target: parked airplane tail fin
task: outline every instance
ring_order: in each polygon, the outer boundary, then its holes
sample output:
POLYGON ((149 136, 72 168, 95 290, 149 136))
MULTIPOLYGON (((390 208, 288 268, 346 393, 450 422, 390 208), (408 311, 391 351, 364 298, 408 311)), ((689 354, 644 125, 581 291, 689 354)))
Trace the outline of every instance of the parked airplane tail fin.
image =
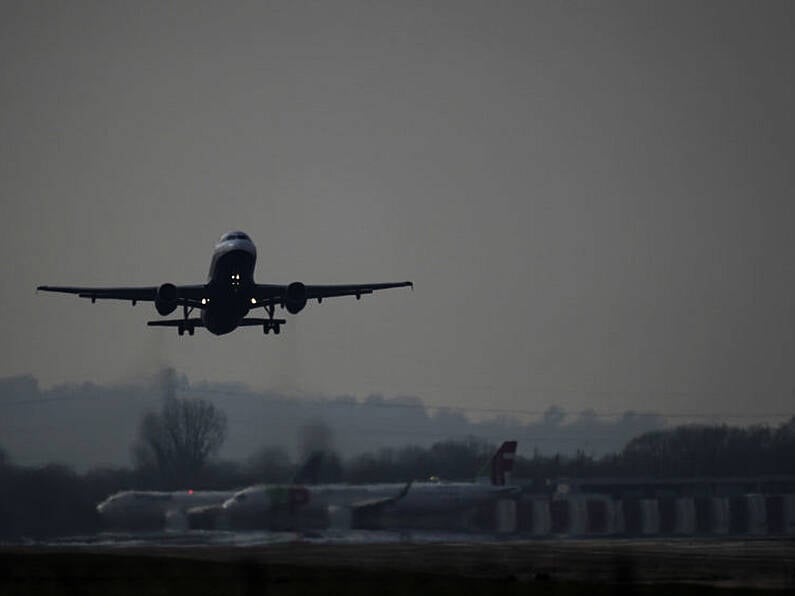
POLYGON ((504 486, 510 483, 510 476, 513 470, 514 459, 517 446, 517 441, 505 441, 495 453, 487 465, 481 471, 479 475, 479 481, 489 483, 495 486, 504 486))

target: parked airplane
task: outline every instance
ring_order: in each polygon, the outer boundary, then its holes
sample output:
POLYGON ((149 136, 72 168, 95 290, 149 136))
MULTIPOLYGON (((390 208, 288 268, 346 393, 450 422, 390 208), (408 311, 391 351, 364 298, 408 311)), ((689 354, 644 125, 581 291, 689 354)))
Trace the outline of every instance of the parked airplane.
MULTIPOLYGON (((188 490, 172 491, 174 492, 129 490, 115 493, 97 505, 96 508, 105 526, 135 530, 168 528, 173 529, 184 529, 215 524, 221 504, 236 494, 237 490, 224 491, 188 490)), ((293 482, 316 484, 318 480, 323 457, 322 452, 312 452, 293 477, 293 482)))
POLYGON ((235 230, 222 236, 213 253, 207 283, 192 285, 177 285, 170 283, 146 287, 104 287, 39 286, 37 290, 75 294, 94 302, 98 299, 128 300, 134 305, 139 301, 153 301, 160 316, 167 316, 182 306, 182 319, 149 321, 148 325, 176 327, 180 336, 187 331, 192 336, 196 327, 204 327, 216 335, 228 334, 241 326, 261 326, 266 334, 272 331, 277 335, 286 320, 275 318, 275 307, 280 306, 294 315, 303 310, 309 300, 315 299, 320 303, 324 297, 354 296, 358 299, 377 290, 413 286, 411 281, 384 283, 341 285, 307 285, 296 281, 287 285, 259 284, 254 282, 253 276, 256 260, 256 248, 247 234, 235 230), (248 318, 251 309, 264 308, 267 318, 248 318), (189 317, 196 308, 200 311, 200 317, 189 317))
POLYGON ((302 486, 298 485, 276 486, 259 485, 241 490, 223 504, 226 520, 236 528, 268 528, 272 529, 328 527, 338 525, 357 528, 370 527, 383 515, 407 514, 440 516, 460 512, 494 500, 500 496, 515 492, 516 488, 507 485, 506 479, 512 470, 516 446, 516 441, 509 441, 502 444, 487 465, 488 477, 482 481, 473 483, 426 482, 403 485, 394 484, 302 486))
POLYGON ((148 530, 165 528, 180 529, 187 529, 187 514, 190 509, 220 504, 233 495, 235 491, 204 491, 184 490, 171 492, 153 491, 123 491, 112 495, 99 504, 96 508, 104 524, 109 527, 136 530, 148 530))
POLYGON ((509 496, 519 491, 510 481, 517 445, 517 441, 507 441, 502 444, 479 474, 475 483, 442 481, 415 483, 403 498, 381 504, 376 507, 362 507, 353 512, 352 525, 357 528, 436 528, 459 529, 468 526, 467 518, 482 506, 495 503, 499 498, 509 496))

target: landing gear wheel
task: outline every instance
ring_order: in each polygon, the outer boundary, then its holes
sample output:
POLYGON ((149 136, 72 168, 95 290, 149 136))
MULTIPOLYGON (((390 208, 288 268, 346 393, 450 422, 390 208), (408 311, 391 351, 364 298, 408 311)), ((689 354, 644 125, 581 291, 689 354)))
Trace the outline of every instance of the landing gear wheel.
POLYGON ((268 325, 264 325, 263 328, 263 333, 267 335, 270 331, 270 327, 268 325))
POLYGON ((183 326, 179 326, 178 329, 178 334, 179 336, 183 336, 185 332, 185 328, 183 326))
POLYGON ((190 336, 193 336, 195 332, 195 328, 192 326, 188 328, 188 332, 190 336))
POLYGON ((278 335, 279 333, 280 335, 280 325, 276 324, 275 326, 274 324, 274 334, 278 335))

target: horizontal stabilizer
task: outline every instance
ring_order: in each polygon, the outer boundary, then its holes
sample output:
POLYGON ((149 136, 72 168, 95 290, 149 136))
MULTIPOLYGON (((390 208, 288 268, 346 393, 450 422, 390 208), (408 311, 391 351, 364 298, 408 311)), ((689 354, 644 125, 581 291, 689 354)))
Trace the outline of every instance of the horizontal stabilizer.
POLYGON ((149 326, 170 327, 179 327, 183 326, 188 327, 204 327, 203 321, 199 318, 190 318, 186 320, 184 319, 162 320, 150 321, 146 324, 149 326))
POLYGON ((269 326, 285 324, 287 319, 277 319, 255 318, 246 318, 239 321, 239 326, 256 326, 269 325, 269 326))

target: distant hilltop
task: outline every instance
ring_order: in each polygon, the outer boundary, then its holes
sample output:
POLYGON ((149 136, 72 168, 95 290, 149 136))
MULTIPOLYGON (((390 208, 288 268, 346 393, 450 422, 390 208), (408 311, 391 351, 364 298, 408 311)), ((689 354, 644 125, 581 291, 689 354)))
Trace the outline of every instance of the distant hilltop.
POLYGON ((573 415, 558 407, 549 407, 527 423, 505 411, 471 410, 427 405, 417 396, 385 397, 373 394, 360 400, 352 396, 289 396, 273 391, 258 391, 239 385, 206 382, 193 384, 170 368, 157 375, 136 382, 102 385, 89 382, 64 384, 43 390, 32 375, 0 378, 0 444, 19 465, 37 465, 55 461, 83 469, 102 465, 113 466, 130 464, 129 450, 141 416, 171 396, 196 397, 211 401, 228 415, 228 437, 220 455, 224 459, 243 459, 265 446, 279 446, 295 456, 301 449, 301 430, 310 425, 324 427, 334 450, 344 457, 388 447, 412 445, 427 447, 441 439, 473 437, 497 443, 509 435, 519 440, 528 456, 534 452, 572 454, 580 451, 597 456, 620 449, 631 438, 647 431, 666 427, 662 415, 628 413, 611 419, 586 412, 573 415))

